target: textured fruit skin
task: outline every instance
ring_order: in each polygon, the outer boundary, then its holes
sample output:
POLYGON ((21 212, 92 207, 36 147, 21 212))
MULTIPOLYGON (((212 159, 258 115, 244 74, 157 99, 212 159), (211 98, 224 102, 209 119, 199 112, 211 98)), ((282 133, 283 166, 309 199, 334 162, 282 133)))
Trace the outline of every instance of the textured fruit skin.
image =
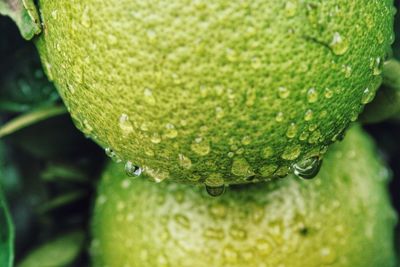
POLYGON ((144 179, 129 180, 116 164, 110 164, 103 175, 95 206, 92 225, 93 239, 91 250, 95 267, 112 266, 136 266, 223 267, 258 267, 265 266, 308 267, 332 266, 337 267, 375 267, 379 266, 394 267, 395 261, 393 233, 396 216, 389 202, 387 190, 388 171, 377 158, 371 141, 358 127, 351 129, 343 143, 333 145, 327 156, 319 174, 314 180, 306 181, 294 177, 253 185, 231 186, 220 198, 209 197, 203 188, 167 182, 156 185, 144 179))
POLYGON ((185 0, 155 1, 120 0, 108 1, 68 1, 40 0, 39 5, 44 31, 35 41, 50 79, 54 81, 78 128, 105 148, 111 148, 124 162, 131 161, 155 180, 174 179, 181 182, 231 184, 253 182, 287 175, 294 163, 312 156, 323 154, 327 146, 340 137, 350 122, 356 119, 364 104, 370 101, 381 81, 380 69, 393 38, 392 34, 394 9, 392 0, 371 0, 283 1, 277 0, 237 1, 189 1, 185 0))

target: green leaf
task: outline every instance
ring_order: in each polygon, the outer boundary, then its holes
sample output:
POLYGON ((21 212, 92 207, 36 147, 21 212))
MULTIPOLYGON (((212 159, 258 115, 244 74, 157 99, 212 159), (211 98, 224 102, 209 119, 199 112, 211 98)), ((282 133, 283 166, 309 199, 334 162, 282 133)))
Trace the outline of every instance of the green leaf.
POLYGON ((41 27, 40 18, 33 0, 0 0, 0 14, 6 15, 12 18, 17 25, 24 39, 28 40, 32 39, 36 35, 37 35, 42 31, 41 27))
POLYGON ((77 231, 66 234, 51 241, 37 248, 27 255, 25 259, 21 263, 16 266, 20 267, 59 267, 66 266, 72 263, 76 260, 83 248, 85 236, 82 231, 77 231))
POLYGON ((11 217, 6 204, 5 199, 1 190, 0 191, 0 266, 9 267, 13 267, 14 251, 14 229, 11 217))

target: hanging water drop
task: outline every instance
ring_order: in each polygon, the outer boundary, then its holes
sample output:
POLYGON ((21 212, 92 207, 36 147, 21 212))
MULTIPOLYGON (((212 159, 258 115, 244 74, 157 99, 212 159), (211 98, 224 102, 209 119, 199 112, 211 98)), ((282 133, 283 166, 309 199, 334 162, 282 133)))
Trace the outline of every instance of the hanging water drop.
POLYGON ((340 56, 340 55, 344 55, 348 50, 349 48, 349 44, 347 40, 348 39, 346 39, 339 34, 341 33, 336 32, 333 37, 331 42, 329 46, 334 54, 340 56))
POLYGON ((131 161, 127 161, 125 165, 125 171, 128 176, 133 177, 137 177, 141 175, 142 171, 143 170, 139 167, 134 165, 131 161))
POLYGON ((205 181, 205 185, 207 193, 211 196, 216 197, 221 195, 224 193, 225 189, 224 179, 222 178, 220 174, 214 173, 216 174, 211 174, 205 181))
POLYGON ((316 156, 310 158, 308 158, 301 161, 293 165, 294 174, 299 177, 305 179, 312 179, 318 174, 322 164, 322 159, 316 156))
POLYGON ((107 156, 111 158, 111 160, 112 160, 117 163, 119 163, 123 160, 110 148, 108 147, 106 148, 105 149, 105 153, 107 156))
POLYGON ((217 197, 222 195, 225 191, 225 185, 217 186, 210 186, 206 185, 205 187, 208 194, 213 197, 217 197))

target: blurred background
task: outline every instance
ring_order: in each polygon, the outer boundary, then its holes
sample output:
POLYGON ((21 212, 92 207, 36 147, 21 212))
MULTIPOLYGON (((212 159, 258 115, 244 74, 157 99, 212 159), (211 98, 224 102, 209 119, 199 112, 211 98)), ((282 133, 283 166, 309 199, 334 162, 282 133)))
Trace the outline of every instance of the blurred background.
MULTIPOLYGON (((87 250, 89 239, 89 231, 88 226, 95 184, 106 158, 104 151, 88 139, 75 128, 60 99, 53 85, 49 83, 43 72, 38 55, 32 43, 23 40, 13 22, 6 17, 0 16, 0 188, 4 195, 0 191, 0 207, 2 203, 2 198, 6 199, 13 219, 15 236, 15 258, 18 266, 28 267, 33 266, 37 267, 38 262, 51 262, 57 266, 88 266, 87 250), (3 126, 11 120, 15 123, 9 128, 3 126), (63 251, 63 258, 57 255, 57 251, 63 251), (11 128, 19 130, 10 134, 11 128), (26 121, 32 122, 28 127, 26 121), (50 257, 56 254, 57 258, 50 257)), ((393 172, 393 178, 390 184, 392 203, 400 214, 400 119, 393 119, 381 123, 365 125, 365 128, 375 139, 381 155, 393 172)), ((400 40, 396 40, 393 51, 394 57, 400 60, 400 40)), ((398 12, 396 20, 396 36, 400 36, 400 15, 398 12)), ((399 252, 400 230, 398 225, 396 232, 396 247, 399 252)), ((8 233, 0 228, 0 237, 4 239, 8 233)), ((0 225, 5 225, 6 217, 0 215, 0 225)), ((7 245, 0 245, 0 249, 7 245)))

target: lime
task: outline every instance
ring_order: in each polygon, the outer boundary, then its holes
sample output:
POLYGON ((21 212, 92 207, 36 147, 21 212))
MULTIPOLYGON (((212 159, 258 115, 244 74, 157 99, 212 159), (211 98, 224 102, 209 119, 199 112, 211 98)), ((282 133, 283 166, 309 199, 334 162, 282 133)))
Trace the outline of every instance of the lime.
POLYGON ((396 216, 390 204, 387 191, 388 171, 377 158, 370 139, 357 127, 351 129, 343 142, 333 146, 326 156, 326 161, 316 179, 308 181, 292 176, 287 178, 256 185, 232 185, 223 196, 216 198, 209 197, 204 190, 192 186, 169 182, 156 185, 144 179, 127 178, 117 164, 110 164, 103 175, 96 201, 92 226, 93 238, 91 249, 95 267, 102 266, 136 266, 223 267, 259 267, 263 266, 310 267, 324 266, 347 267, 353 266, 374 267, 380 266, 393 267, 395 259, 393 235, 396 216))

